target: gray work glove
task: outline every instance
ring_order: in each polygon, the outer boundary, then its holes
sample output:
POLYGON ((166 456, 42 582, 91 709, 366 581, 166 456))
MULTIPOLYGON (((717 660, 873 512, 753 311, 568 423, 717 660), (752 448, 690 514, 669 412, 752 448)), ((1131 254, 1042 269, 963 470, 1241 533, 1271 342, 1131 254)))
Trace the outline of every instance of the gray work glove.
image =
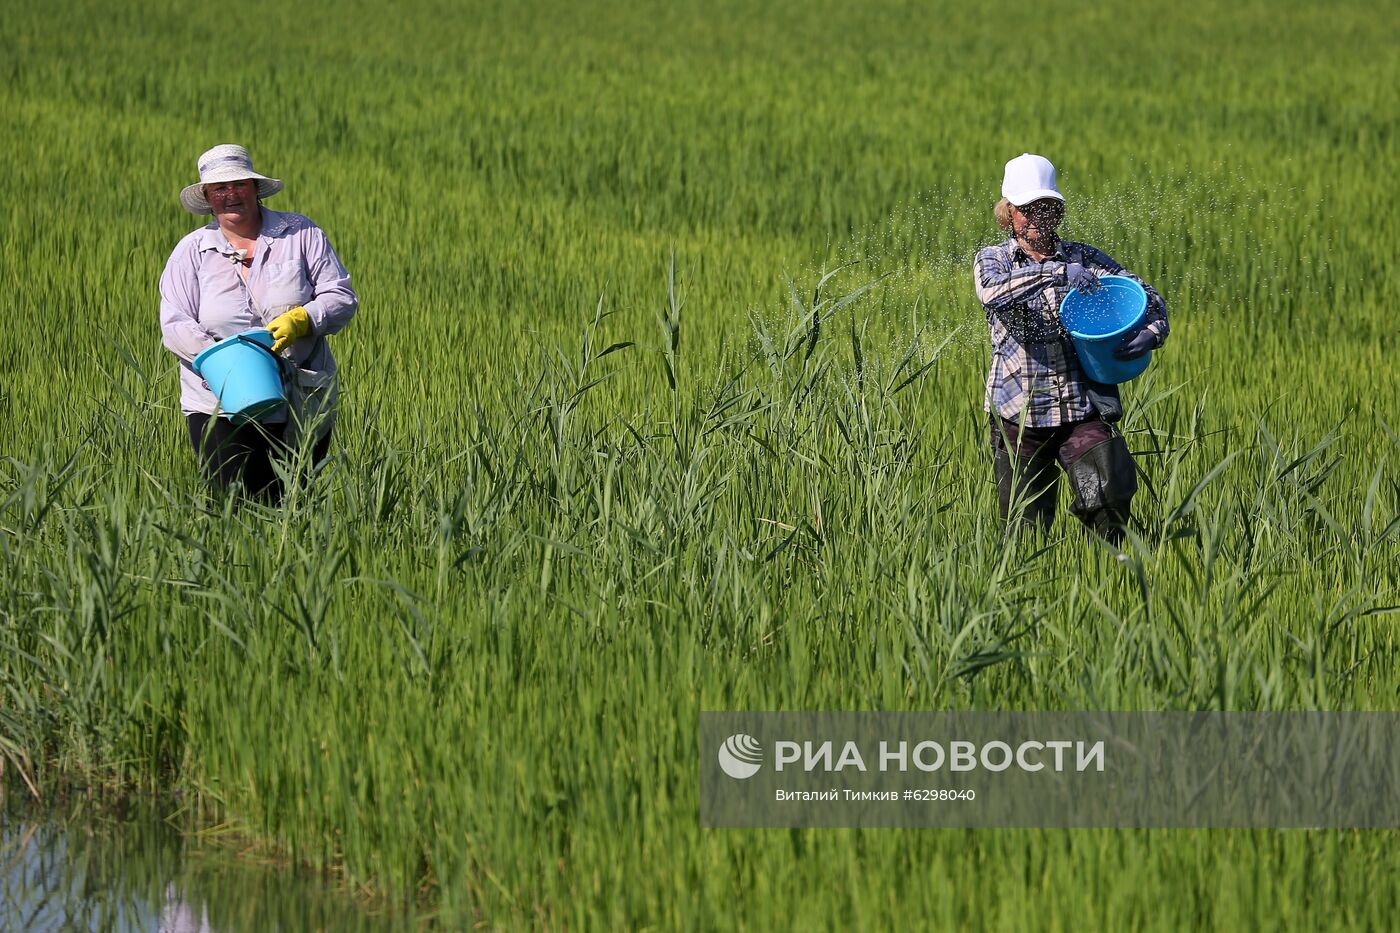
POLYGON ((1087 295, 1096 294, 1102 287, 1097 275, 1077 262, 1066 263, 1066 281, 1069 286, 1087 295))
POLYGON ((1157 347, 1157 335, 1145 326, 1131 333, 1126 335, 1113 352, 1115 358, 1126 361, 1137 359, 1157 347))

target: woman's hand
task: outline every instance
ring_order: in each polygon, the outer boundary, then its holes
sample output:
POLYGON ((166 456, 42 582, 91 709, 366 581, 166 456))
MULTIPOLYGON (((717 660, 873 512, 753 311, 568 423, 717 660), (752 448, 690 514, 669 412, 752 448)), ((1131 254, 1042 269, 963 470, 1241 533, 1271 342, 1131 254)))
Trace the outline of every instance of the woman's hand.
POLYGON ((1125 337, 1114 351, 1114 355, 1117 359, 1126 361, 1136 359, 1157 347, 1157 335, 1148 328, 1144 327, 1125 337))
POLYGON ((291 309, 276 318, 267 325, 267 329, 273 334, 274 342, 271 348, 273 353, 279 353, 294 341, 311 333, 311 322, 308 313, 304 307, 299 306, 291 309))
POLYGON ((1069 286, 1087 295, 1096 294, 1102 287, 1097 275, 1077 262, 1070 262, 1065 265, 1066 281, 1069 286))

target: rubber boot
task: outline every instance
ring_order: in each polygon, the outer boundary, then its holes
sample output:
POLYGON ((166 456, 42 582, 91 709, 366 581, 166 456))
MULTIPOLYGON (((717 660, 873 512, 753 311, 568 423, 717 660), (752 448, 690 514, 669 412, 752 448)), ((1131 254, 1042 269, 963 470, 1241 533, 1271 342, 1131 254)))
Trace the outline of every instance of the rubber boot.
POLYGON ((1071 511, 1085 526, 1115 546, 1121 545, 1125 529, 1131 518, 1131 501, 1137 490, 1136 467, 1123 436, 1116 435, 1109 440, 1090 449, 1071 463, 1065 465, 1072 493, 1071 511))
POLYGON ((1005 449, 998 447, 993 450, 994 473, 998 489, 999 511, 1003 522, 1009 522, 1012 509, 1016 507, 1020 513, 1016 516, 1024 525, 1037 525, 1044 531, 1049 531, 1055 515, 1058 486, 1058 468, 1054 462, 1012 457, 1005 449))

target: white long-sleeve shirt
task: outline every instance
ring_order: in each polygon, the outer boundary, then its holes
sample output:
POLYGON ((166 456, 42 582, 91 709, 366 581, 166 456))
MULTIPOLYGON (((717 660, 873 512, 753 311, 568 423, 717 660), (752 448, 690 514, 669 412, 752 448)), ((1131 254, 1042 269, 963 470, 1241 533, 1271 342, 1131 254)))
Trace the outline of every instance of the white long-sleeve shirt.
POLYGON ((359 305, 348 274, 322 230, 303 215, 263 209, 263 223, 245 285, 232 246, 214 221, 184 237, 172 252, 160 280, 160 321, 164 345, 181 360, 181 410, 214 414, 218 401, 189 365, 200 352, 220 340, 270 323, 275 317, 296 306, 306 307, 313 331, 282 352, 301 368, 332 378, 337 368, 327 342, 318 338, 339 332, 354 315, 359 305))

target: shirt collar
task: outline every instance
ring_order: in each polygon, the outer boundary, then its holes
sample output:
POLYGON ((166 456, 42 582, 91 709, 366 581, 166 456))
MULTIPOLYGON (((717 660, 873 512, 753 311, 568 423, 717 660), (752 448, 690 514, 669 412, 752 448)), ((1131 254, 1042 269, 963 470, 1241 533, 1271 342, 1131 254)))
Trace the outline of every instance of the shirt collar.
POLYGON ((286 213, 270 210, 265 207, 261 208, 263 212, 263 226, 260 238, 280 236, 292 225, 286 213))
MULTIPOLYGON (((226 255, 231 255, 235 250, 219 229, 217 221, 211 220, 200 232, 199 251, 216 250, 226 255)), ((258 240, 279 236, 292 225, 284 212, 273 211, 263 207, 263 225, 258 240)))

